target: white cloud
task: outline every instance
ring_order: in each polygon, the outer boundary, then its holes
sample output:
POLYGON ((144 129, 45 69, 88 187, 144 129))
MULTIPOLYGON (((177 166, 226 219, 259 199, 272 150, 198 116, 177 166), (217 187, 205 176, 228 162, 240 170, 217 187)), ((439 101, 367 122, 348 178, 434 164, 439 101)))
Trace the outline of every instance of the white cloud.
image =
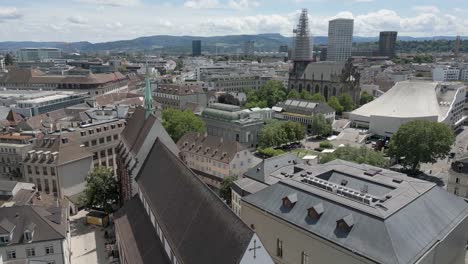
POLYGON ((229 0, 228 5, 228 7, 235 9, 246 9, 259 6, 259 4, 257 1, 251 0, 229 0))
POLYGON ((413 9, 414 10, 417 12, 422 13, 439 13, 440 11, 438 7, 434 6, 427 5, 429 6, 414 6, 413 9))
POLYGON ((123 27, 122 23, 121 23, 117 21, 118 22, 107 23, 106 26, 105 24, 106 28, 111 29, 118 29, 123 27))
POLYGON ((0 7, 0 21, 6 20, 17 19, 21 18, 22 16, 23 15, 18 12, 17 8, 7 7, 0 7))
POLYGON ((140 4, 140 0, 74 0, 80 3, 92 4, 101 5, 118 7, 123 6, 135 6, 140 4))
POLYGON ((79 15, 73 15, 75 16, 71 16, 66 19, 71 23, 74 24, 84 25, 88 23, 88 20, 85 18, 79 15))
POLYGON ((354 2, 366 3, 369 2, 374 2, 374 0, 354 0, 354 2))
POLYGON ((218 0, 189 0, 184 2, 184 7, 198 9, 205 9, 216 8, 220 7, 220 4, 218 0))

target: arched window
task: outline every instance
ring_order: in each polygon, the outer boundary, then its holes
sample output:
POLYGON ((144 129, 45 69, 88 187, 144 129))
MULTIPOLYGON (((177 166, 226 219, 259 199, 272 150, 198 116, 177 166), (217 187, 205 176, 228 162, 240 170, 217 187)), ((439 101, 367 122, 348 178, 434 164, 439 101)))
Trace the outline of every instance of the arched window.
POLYGON ((311 86, 309 83, 307 86, 307 91, 309 92, 313 92, 311 90, 311 86))
POLYGON ((328 101, 329 97, 329 92, 328 94, 329 90, 328 92, 328 86, 325 86, 324 89, 324 93, 323 94, 326 100, 328 101))
POLYGON ((320 93, 320 88, 318 84, 315 86, 315 93, 320 93))
POLYGON ((302 92, 302 88, 303 88, 302 84, 299 84, 299 92, 302 92))
POLYGON ((337 95, 337 91, 336 87, 333 87, 333 96, 336 96, 337 95))

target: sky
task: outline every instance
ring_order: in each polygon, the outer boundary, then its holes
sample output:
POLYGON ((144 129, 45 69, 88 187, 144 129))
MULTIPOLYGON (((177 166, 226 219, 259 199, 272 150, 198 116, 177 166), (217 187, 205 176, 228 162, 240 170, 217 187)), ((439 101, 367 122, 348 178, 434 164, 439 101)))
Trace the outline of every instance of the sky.
POLYGON ((137 38, 142 36, 163 35, 215 36, 228 35, 268 33, 278 33, 290 37, 302 8, 308 8, 310 32, 313 36, 327 36, 328 20, 335 18, 354 18, 354 36, 378 36, 378 32, 386 30, 398 31, 400 36, 411 36, 415 37, 468 35, 468 0, 291 0, 110 0, 0 0, 0 41, 61 41, 70 42, 79 41, 102 42, 137 38))

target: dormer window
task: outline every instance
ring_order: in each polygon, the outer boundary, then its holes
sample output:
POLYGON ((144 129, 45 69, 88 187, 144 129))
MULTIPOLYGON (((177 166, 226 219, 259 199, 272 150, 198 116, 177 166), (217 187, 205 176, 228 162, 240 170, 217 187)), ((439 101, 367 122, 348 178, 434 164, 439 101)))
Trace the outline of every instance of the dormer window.
POLYGON ((349 233, 354 225, 354 219, 352 214, 349 214, 341 219, 337 220, 336 228, 341 231, 349 233))
POLYGON ((24 237, 27 242, 31 242, 33 237, 32 234, 32 232, 28 230, 27 229, 24 233, 24 237))
POLYGON ((297 194, 295 193, 292 194, 287 196, 283 198, 282 199, 282 206, 288 208, 293 208, 297 201, 297 194))
POLYGON ((34 232, 36 225, 34 223, 30 223, 25 227, 24 234, 24 240, 27 242, 32 242, 34 234, 34 232))
POLYGON ((312 218, 310 219, 318 220, 320 218, 324 211, 324 208, 322 203, 318 203, 318 204, 308 209, 308 217, 312 218))

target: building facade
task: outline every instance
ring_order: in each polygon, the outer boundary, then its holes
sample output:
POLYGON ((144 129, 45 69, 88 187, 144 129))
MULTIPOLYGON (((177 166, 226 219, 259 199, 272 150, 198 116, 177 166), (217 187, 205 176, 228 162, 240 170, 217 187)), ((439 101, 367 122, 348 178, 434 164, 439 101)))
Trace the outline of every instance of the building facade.
POLYGON ((327 61, 332 61, 345 63, 351 56, 351 52, 352 48, 354 21, 353 19, 335 19, 329 21, 328 36, 327 61))
POLYGON ((52 194, 62 199, 66 197, 71 198, 82 193, 85 188, 86 178, 91 170, 93 162, 93 154, 82 147, 75 141, 65 136, 59 135, 48 135, 43 138, 35 141, 33 149, 28 152, 23 162, 24 177, 25 181, 36 184, 37 191, 48 194, 52 194))
POLYGON ((220 137, 224 138, 226 140, 236 141, 246 146, 247 148, 252 149, 256 148, 258 144, 258 134, 264 122, 261 118, 252 117, 238 106, 216 103, 211 105, 203 111, 202 118, 205 123, 208 135, 220 137))
POLYGON ((161 104, 162 109, 170 108, 184 110, 188 108, 187 104, 194 104, 199 106, 204 107, 208 106, 207 94, 203 91, 202 86, 197 83, 185 82, 186 83, 164 84, 160 84, 153 92, 153 97, 155 101, 161 104))
POLYGON ((6 264, 25 263, 64 264, 71 264, 70 238, 70 234, 68 218, 68 211, 64 208, 47 208, 35 206, 24 205, 22 206, 4 207, 0 208, 0 262, 6 264))
POLYGON ((195 133, 188 133, 181 138, 176 144, 180 150, 180 157, 194 172, 198 174, 203 181, 210 186, 218 190, 221 189, 221 184, 224 179, 229 176, 240 177, 249 169, 256 164, 258 159, 253 156, 251 152, 238 142, 230 140, 224 140, 223 138, 209 135, 202 135, 195 133))
POLYGON ((274 115, 276 119, 298 122, 304 125, 304 126, 308 134, 312 132, 312 121, 315 115, 323 115, 326 120, 331 124, 332 124, 335 119, 335 110, 326 103, 322 102, 316 102, 305 100, 289 99, 284 102, 281 102, 274 107, 275 113, 274 115))
POLYGON ((396 48, 397 32, 395 31, 383 31, 385 32, 380 32, 379 39, 379 55, 382 56, 386 56, 390 58, 395 58, 396 56, 396 48))
POLYGON ((201 56, 201 40, 192 40, 192 56, 196 57, 197 56, 201 56))
POLYGON ((451 167, 449 171, 449 175, 447 187, 447 191, 463 198, 468 201, 468 156, 463 156, 458 158, 457 158, 452 162, 451 167))
POLYGON ((57 48, 23 48, 18 50, 18 58, 20 62, 33 61, 37 61, 50 60, 57 59, 61 58, 62 54, 61 50, 57 48))
POLYGON ((0 178, 21 178, 23 174, 23 168, 22 161, 26 156, 28 152, 32 149, 33 145, 32 141, 33 137, 32 136, 22 135, 18 133, 10 133, 6 134, 0 135, 0 178))
POLYGON ((17 101, 17 105, 12 110, 26 117, 34 116, 50 112, 56 110, 79 104, 84 103, 88 96, 85 92, 81 94, 72 92, 61 92, 56 94, 37 98, 26 100, 17 101))

